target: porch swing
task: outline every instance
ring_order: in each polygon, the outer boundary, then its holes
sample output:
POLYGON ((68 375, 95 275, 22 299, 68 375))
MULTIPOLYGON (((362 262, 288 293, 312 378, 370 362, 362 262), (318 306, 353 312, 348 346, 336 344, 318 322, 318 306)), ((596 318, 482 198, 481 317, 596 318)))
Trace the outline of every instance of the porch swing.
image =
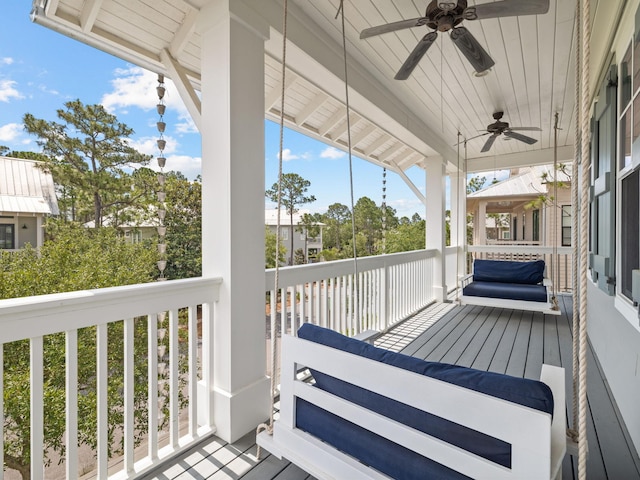
MULTIPOLYGON (((473 263, 473 272, 461 278, 458 293, 458 304, 463 305, 476 305, 538 312, 550 315, 561 315, 557 299, 556 283, 546 276, 546 265, 544 260, 523 261, 475 259, 473 263)), ((552 204, 553 212, 553 220, 552 239, 553 248, 550 265, 550 276, 554 279, 555 265, 557 258, 557 149, 558 115, 556 112, 554 128, 554 195, 552 204)), ((466 165, 467 140, 464 144, 466 165)), ((481 225, 484 219, 479 219, 481 225)))
MULTIPOLYGON (((256 443, 276 457, 286 459, 320 479, 459 478, 513 479, 532 478, 560 478, 562 461, 567 449, 564 374, 564 368, 542 365, 541 382, 457 366, 425 361, 389 351, 317 326, 304 324, 295 335, 282 335, 282 347, 279 420, 274 421, 274 405, 277 394, 277 345, 272 334, 271 416, 268 423, 258 426, 256 443), (300 369, 307 367, 316 383, 312 385, 299 378, 300 369)), ((574 396, 574 424, 579 431, 568 431, 579 447, 579 479, 586 478, 586 329, 574 319, 574 390, 580 392, 574 396)), ((343 0, 337 15, 342 15, 342 28, 347 116, 349 111, 343 0)), ((285 76, 287 32, 287 0, 284 1, 282 72, 285 76)), ((280 150, 283 142, 284 95, 283 90, 280 127, 280 150)), ((581 294, 580 321, 586 320, 586 299, 581 294)), ((588 155, 583 155, 583 184, 588 178, 588 155)), ((589 19, 588 4, 584 9, 581 18, 589 19)), ((580 119, 583 139, 588 133, 580 119)), ((582 205, 589 201, 583 188, 582 205)), ((586 255, 581 255, 581 266, 586 265, 586 255)), ((276 265, 276 290, 278 283, 278 269, 276 265)), ((351 167, 350 136, 348 146, 351 167)))

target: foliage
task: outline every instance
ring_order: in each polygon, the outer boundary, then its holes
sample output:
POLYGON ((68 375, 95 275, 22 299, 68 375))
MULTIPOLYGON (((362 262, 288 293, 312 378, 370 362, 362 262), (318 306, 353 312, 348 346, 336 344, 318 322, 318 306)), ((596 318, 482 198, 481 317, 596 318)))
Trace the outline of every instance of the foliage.
MULTIPOLYGON (((76 225, 51 222, 48 226, 52 239, 45 242, 38 252, 30 247, 12 253, 0 252, 0 298, 10 298, 85 289, 149 282, 155 277, 156 250, 147 244, 128 244, 118 237, 114 229, 87 230, 76 225)), ((29 350, 28 340, 4 344, 4 402, 5 462, 7 467, 18 470, 25 480, 30 478, 29 350)), ((64 334, 55 334, 44 337, 44 412, 44 437, 45 455, 53 450, 63 456, 65 451, 64 439, 65 375, 64 334)), ((96 447, 96 363, 95 328, 78 329, 79 426, 80 442, 96 447)), ((121 393, 123 386, 123 322, 116 322, 108 326, 110 371, 108 390, 109 442, 111 455, 123 448, 115 442, 118 426, 122 425, 123 397, 121 393)), ((146 358, 146 320, 136 320, 135 365, 136 387, 135 397, 137 442, 141 440, 146 431, 146 358)))
POLYGON ((555 186, 560 189, 570 188, 571 176, 571 170, 568 164, 560 163, 555 166, 557 172, 568 178, 568 181, 559 180, 554 182, 553 177, 547 172, 542 172, 541 177, 542 183, 547 184, 547 192, 539 194, 537 198, 525 204, 524 209, 538 209, 546 206, 550 206, 555 202, 555 197, 548 192, 553 190, 555 186))
POLYGON ((484 186, 486 182, 486 177, 484 177, 476 176, 468 180, 466 190, 468 195, 469 194, 480 190, 485 187, 484 186))
POLYGON ((318 238, 320 236, 321 232, 322 214, 316 213, 312 214, 306 213, 303 214, 296 230, 298 232, 304 234, 304 240, 305 244, 304 249, 299 249, 295 251, 296 258, 294 259, 296 264, 303 264, 308 262, 308 254, 307 245, 309 240, 318 238), (298 258, 298 250, 302 250, 302 258, 298 258))
POLYGON ((199 179, 192 182, 188 180, 181 174, 172 172, 166 175, 165 189, 166 195, 166 215, 164 223, 167 228, 166 240, 167 246, 167 267, 165 271, 167 278, 173 279, 197 277, 202 276, 202 186, 199 179))
MULTIPOLYGON (((265 268, 275 268, 276 264, 276 244, 277 238, 275 233, 270 230, 268 226, 265 226, 265 268)), ((283 245, 281 243, 279 246, 278 262, 281 264, 285 262, 285 255, 286 251, 283 245)))
POLYGON ((348 206, 338 203, 334 203, 329 206, 327 211, 323 216, 323 221, 326 225, 323 237, 323 246, 328 249, 335 248, 338 252, 352 235, 350 226, 351 216, 351 212, 348 206))
POLYGON ((293 214, 298 211, 298 206, 308 203, 312 203, 316 200, 315 196, 306 194, 311 183, 296 173, 286 173, 282 175, 281 190, 278 186, 278 183, 274 183, 272 187, 264 193, 272 202, 278 202, 278 195, 280 191, 280 202, 285 208, 287 213, 290 217, 290 246, 289 250, 290 256, 289 263, 293 265, 294 255, 294 231, 293 214))
POLYGON ((424 249, 426 244, 426 236, 425 232, 426 224, 425 220, 421 219, 419 215, 416 214, 410 219, 403 217, 397 227, 386 234, 386 249, 387 253, 391 253, 424 249))
POLYGON ((43 148, 44 158, 44 168, 52 172, 55 183, 66 186, 63 201, 63 208, 67 207, 67 196, 72 203, 72 220, 83 220, 93 218, 96 226, 102 226, 104 217, 108 214, 129 205, 136 205, 140 197, 147 193, 148 188, 141 181, 136 185, 135 177, 127 173, 127 169, 148 164, 150 156, 143 155, 129 145, 128 138, 134 133, 132 129, 120 122, 100 105, 85 105, 79 100, 65 102, 64 107, 56 112, 61 123, 39 119, 28 113, 24 117, 23 121, 27 132, 38 137, 37 143, 43 148))

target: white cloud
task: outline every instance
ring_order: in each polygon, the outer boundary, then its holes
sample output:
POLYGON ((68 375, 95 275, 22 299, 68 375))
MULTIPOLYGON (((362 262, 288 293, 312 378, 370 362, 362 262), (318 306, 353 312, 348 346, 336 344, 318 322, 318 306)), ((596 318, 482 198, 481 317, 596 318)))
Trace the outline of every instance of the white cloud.
POLYGON ((411 218, 414 213, 418 213, 423 219, 425 214, 424 210, 425 208, 421 201, 417 198, 398 198, 400 199, 388 200, 386 204, 396 210, 396 217, 400 218, 404 216, 411 218))
MULTIPOLYGON (((282 154, 282 160, 285 162, 298 159, 300 158, 300 156, 295 154, 292 154, 290 149, 283 149, 282 154)), ((280 154, 278 151, 277 158, 280 158, 280 154)))
MULTIPOLYGON (((158 99, 156 88, 158 84, 157 74, 138 67, 115 69, 115 77, 111 82, 113 88, 112 92, 104 94, 100 103, 111 113, 117 112, 126 114, 128 107, 135 107, 145 110, 155 109, 158 99)), ((165 94, 163 99, 167 109, 176 111, 181 122, 176 125, 177 133, 195 133, 197 130, 173 82, 169 79, 165 79, 165 94)))
POLYGON ((13 142, 17 140, 24 132, 22 124, 12 123, 0 126, 0 141, 5 142, 13 142))
POLYGON ((19 99, 23 97, 17 89, 15 88, 16 82, 11 80, 0 80, 0 101, 5 102, 9 102, 10 99, 13 98, 19 99))
POLYGON ((320 158, 336 159, 343 158, 346 154, 346 153, 334 147, 328 147, 320 153, 320 158))
MULTIPOLYGON (((128 144, 140 152, 146 154, 155 156, 159 154, 159 150, 157 144, 158 137, 143 137, 136 139, 128 139, 128 144)), ((166 145, 163 151, 165 155, 174 153, 179 143, 172 137, 166 135, 163 137, 166 141, 166 145)))
POLYGON ((2 57, 4 58, 0 59, 0 63, 7 65, 10 65, 14 63, 14 59, 10 57, 2 57))

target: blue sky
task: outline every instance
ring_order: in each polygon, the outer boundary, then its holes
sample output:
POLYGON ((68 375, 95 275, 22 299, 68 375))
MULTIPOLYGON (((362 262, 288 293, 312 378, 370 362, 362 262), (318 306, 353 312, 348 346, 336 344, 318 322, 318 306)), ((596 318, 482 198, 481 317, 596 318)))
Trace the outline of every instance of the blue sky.
MULTIPOLYGON (((135 130, 131 143, 141 152, 154 155, 158 153, 155 141, 158 135, 155 124, 158 116, 155 110, 157 78, 154 74, 31 22, 29 16, 31 2, 27 0, 3 2, 3 27, 0 31, 0 144, 15 150, 39 151, 35 137, 25 134, 22 124, 24 114, 29 113, 49 121, 58 120, 56 112, 66 101, 79 99, 86 104, 102 104, 122 122, 135 130)), ((350 206, 349 166, 347 155, 322 143, 287 129, 284 138, 284 171, 297 173, 312 183, 308 193, 315 195, 317 201, 307 207, 314 212, 323 212, 335 201, 350 206)), ((200 171, 201 158, 200 137, 171 82, 167 80, 166 147, 167 170, 178 170, 193 179, 200 171)), ((366 195, 380 205, 382 198, 382 169, 354 156, 353 161, 355 200, 366 195)), ((398 216, 410 216, 416 212, 424 217, 424 208, 403 180, 394 173, 387 172, 387 204, 396 209, 398 216)), ((279 125, 265 120, 265 150, 266 188, 277 182, 279 139, 279 125)), ((406 173, 424 194, 424 171, 414 167, 406 173)))

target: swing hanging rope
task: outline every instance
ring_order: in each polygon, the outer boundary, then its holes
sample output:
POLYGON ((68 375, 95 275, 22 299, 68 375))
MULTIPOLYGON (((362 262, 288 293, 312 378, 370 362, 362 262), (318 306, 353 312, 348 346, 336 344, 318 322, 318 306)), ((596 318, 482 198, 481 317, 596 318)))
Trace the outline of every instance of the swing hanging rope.
POLYGON ((575 310, 573 322, 579 321, 579 373, 578 378, 579 386, 578 411, 578 475, 580 480, 586 480, 587 435, 587 394, 586 390, 587 358, 587 302, 586 293, 587 289, 588 247, 587 241, 588 235, 590 176, 590 161, 589 154, 590 124, 589 120, 590 106, 590 72, 589 68, 590 56, 590 0, 580 0, 580 18, 582 22, 581 36, 578 43, 581 49, 581 57, 582 61, 579 66, 581 75, 581 106, 580 110, 581 132, 581 188, 580 211, 580 283, 579 316, 577 320, 575 310))
MULTIPOLYGON (((283 39, 281 69, 281 99, 279 125, 278 185, 277 204, 276 241, 274 284, 273 292, 276 297, 275 301, 271 299, 271 304, 275 306, 276 312, 272 311, 270 328, 271 332, 270 346, 271 350, 270 414, 268 423, 260 424, 256 430, 256 435, 263 431, 273 436, 274 415, 279 371, 279 351, 276 336, 277 299, 279 288, 279 261, 281 220, 280 215, 282 203, 282 196, 284 125, 286 65, 287 26, 288 10, 288 0, 283 1, 283 39)), ((352 233, 354 268, 354 315, 357 325, 359 325, 359 305, 358 307, 359 278, 357 266, 356 235, 355 229, 353 171, 348 81, 344 8, 344 0, 341 0, 336 19, 341 13, 345 85, 345 101, 347 117, 347 139, 352 220, 352 233)), ((258 444, 256 457, 260 460, 261 454, 261 448, 258 444)), ((286 291, 281 296, 281 302, 286 302, 286 291)), ((283 326, 287 319, 283 318, 280 322, 283 326)))
POLYGON ((348 68, 346 44, 344 5, 344 0, 341 0, 335 19, 341 15, 341 21, 344 77, 345 95, 346 118, 347 134, 347 142, 349 170, 351 211, 352 223, 352 238, 354 269, 354 280, 353 284, 354 290, 353 300, 354 318, 356 326, 356 332, 359 331, 360 323, 359 294, 360 290, 359 286, 360 282, 359 274, 357 264, 357 249, 356 238, 355 215, 354 190, 353 181, 353 170, 350 115, 351 115, 349 96, 348 68))
MULTIPOLYGON (((279 371, 278 367, 279 361, 277 343, 277 301, 279 290, 279 263, 281 218, 282 194, 283 161, 284 119, 286 64, 287 26, 288 0, 284 0, 283 17, 283 29, 281 87, 281 94, 279 128, 278 182, 277 198, 275 264, 274 283, 273 293, 275 300, 271 299, 272 308, 270 322, 271 375, 270 382, 270 415, 268 423, 260 424, 256 430, 256 435, 265 430, 272 436, 273 433, 275 402, 279 371)), ((261 448, 258 444, 256 456, 259 460, 261 453, 261 448)), ((286 304, 286 292, 281 297, 282 305, 286 304)), ((281 324, 287 320, 283 318, 281 324)))

